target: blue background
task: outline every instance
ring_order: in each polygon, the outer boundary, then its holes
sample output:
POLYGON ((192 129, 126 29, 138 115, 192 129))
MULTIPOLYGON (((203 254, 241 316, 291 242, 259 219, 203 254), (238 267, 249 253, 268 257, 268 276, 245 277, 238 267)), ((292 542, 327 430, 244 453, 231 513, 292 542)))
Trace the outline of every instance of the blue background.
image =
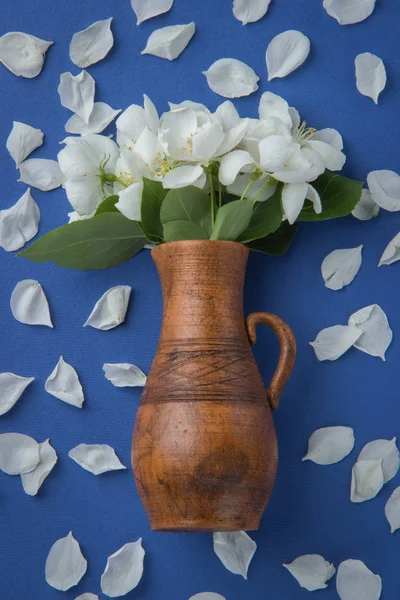
MULTIPOLYGON (((72 530, 88 560, 88 571, 80 584, 63 595, 69 600, 86 591, 100 594, 99 580, 108 555, 142 535, 146 552, 144 578, 128 597, 140 600, 186 600, 198 591, 217 591, 230 600, 300 600, 308 595, 281 565, 304 553, 319 553, 336 565, 346 558, 359 558, 383 578, 383 599, 396 598, 400 588, 400 534, 391 535, 384 514, 385 501, 400 482, 400 474, 371 501, 358 505, 349 501, 351 467, 364 443, 375 438, 390 438, 400 433, 399 370, 400 349, 397 333, 400 329, 398 265, 377 269, 378 259, 389 240, 399 231, 400 215, 387 213, 365 224, 351 217, 334 222, 303 225, 291 250, 282 258, 251 255, 245 293, 245 311, 264 310, 275 312, 291 324, 298 342, 298 361, 275 418, 280 448, 279 471, 274 491, 259 531, 251 534, 258 544, 247 581, 226 571, 213 551, 211 534, 152 534, 129 470, 94 477, 68 459, 68 450, 80 443, 109 443, 127 466, 130 460, 130 438, 141 391, 115 388, 102 376, 103 362, 133 362, 148 371, 156 348, 162 309, 159 283, 149 252, 145 251, 126 264, 103 272, 74 272, 47 265, 36 265, 1 250, 0 323, 0 370, 37 378, 13 409, 0 419, 0 432, 19 431, 42 441, 50 436, 60 460, 36 498, 25 495, 19 478, 0 474, 0 600, 51 600, 64 597, 45 583, 43 566, 52 543, 72 530), (346 322, 350 313, 374 302, 386 311, 395 335, 385 363, 353 349, 334 363, 318 363, 308 342, 325 326, 346 322), (343 424, 355 428, 356 448, 343 462, 327 467, 301 462, 309 435, 318 427, 343 424), (39 279, 48 297, 55 329, 26 326, 12 319, 9 297, 17 281, 27 278, 39 279), (133 285, 131 303, 126 323, 108 333, 82 327, 95 302, 111 285, 133 285), (364 244, 362 268, 350 287, 336 293, 324 287, 319 264, 329 251, 364 244), (82 411, 65 404, 45 393, 43 385, 61 355, 77 369, 87 397, 82 411)), ((171 11, 138 27, 128 0, 2 0, 0 11, 1 32, 24 31, 57 42, 48 51, 42 74, 32 81, 16 77, 0 65, 0 209, 13 205, 27 188, 17 181, 17 172, 4 144, 15 119, 45 130, 45 144, 32 156, 55 158, 70 113, 60 106, 56 88, 62 71, 80 72, 67 57, 71 35, 95 21, 113 16, 114 47, 106 59, 88 69, 97 81, 96 98, 120 109, 141 101, 145 91, 162 112, 169 101, 197 100, 214 109, 224 100, 210 91, 202 72, 222 56, 240 59, 252 66, 261 78, 259 92, 234 102, 243 116, 256 116, 260 94, 268 89, 285 97, 313 127, 335 126, 344 135, 347 157, 344 173, 363 180, 371 169, 399 169, 400 12, 395 1, 379 0, 374 14, 362 24, 343 27, 327 15, 320 0, 273 0, 266 18, 244 27, 232 16, 232 0, 176 1, 171 11), (265 48, 274 35, 294 27, 310 37, 313 50, 303 67, 283 80, 266 81, 265 48), (140 54, 150 33, 158 27, 194 21, 197 33, 185 51, 174 63, 140 54), (384 59, 389 81, 378 106, 355 90, 354 56, 368 50, 384 59)), ((49 193, 32 190, 41 211, 40 235, 65 222, 69 206, 62 188, 49 193)), ((255 353, 266 383, 272 373, 279 347, 272 334, 261 327, 255 353)), ((319 595, 326 600, 337 598, 334 580, 319 595)))

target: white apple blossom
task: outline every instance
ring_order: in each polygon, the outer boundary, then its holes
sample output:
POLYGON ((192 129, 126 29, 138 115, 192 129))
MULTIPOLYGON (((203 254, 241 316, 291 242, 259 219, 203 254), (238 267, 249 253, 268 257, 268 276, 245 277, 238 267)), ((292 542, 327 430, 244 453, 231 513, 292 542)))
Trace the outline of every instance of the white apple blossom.
POLYGON ((103 199, 113 193, 113 183, 115 179, 115 169, 118 157, 118 145, 109 138, 101 135, 92 134, 82 137, 69 137, 64 140, 65 148, 58 153, 58 162, 65 179, 64 185, 69 202, 80 216, 89 215, 96 209, 103 199))

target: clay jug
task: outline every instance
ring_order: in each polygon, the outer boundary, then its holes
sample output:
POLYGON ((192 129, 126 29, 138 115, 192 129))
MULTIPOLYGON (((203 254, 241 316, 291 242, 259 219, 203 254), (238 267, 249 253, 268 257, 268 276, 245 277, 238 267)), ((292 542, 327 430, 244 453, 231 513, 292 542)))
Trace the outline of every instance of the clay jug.
POLYGON ((133 439, 132 462, 137 488, 153 529, 159 531, 232 531, 257 529, 274 483, 278 459, 276 433, 271 413, 278 405, 280 394, 293 368, 295 357, 295 340, 289 327, 279 317, 266 313, 254 313, 243 319, 243 286, 249 249, 243 245, 235 242, 187 240, 162 244, 151 250, 161 280, 164 305, 162 326, 157 350, 138 409, 133 439), (280 340, 281 352, 276 371, 269 388, 265 389, 250 347, 256 340, 256 326, 259 322, 271 325, 280 340))

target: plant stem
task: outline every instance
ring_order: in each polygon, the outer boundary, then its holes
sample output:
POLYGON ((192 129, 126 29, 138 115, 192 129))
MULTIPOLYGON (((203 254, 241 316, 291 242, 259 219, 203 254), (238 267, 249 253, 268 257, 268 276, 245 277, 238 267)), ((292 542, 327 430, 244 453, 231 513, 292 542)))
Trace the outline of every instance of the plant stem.
POLYGON ((276 183, 276 181, 275 179, 271 177, 265 185, 261 187, 261 188, 254 198, 254 200, 253 198, 254 204, 260 196, 267 188, 276 183))
POLYGON ((220 209, 222 205, 222 186, 220 181, 219 180, 219 185, 218 202, 218 203, 220 209))
POLYGON ((258 174, 254 173, 253 173, 240 198, 240 200, 243 200, 245 197, 249 189, 253 183, 258 177, 258 174))
POLYGON ((212 228, 214 227, 215 221, 215 207, 214 186, 212 170, 213 169, 207 169, 207 173, 209 184, 210 189, 211 207, 211 220, 212 228))

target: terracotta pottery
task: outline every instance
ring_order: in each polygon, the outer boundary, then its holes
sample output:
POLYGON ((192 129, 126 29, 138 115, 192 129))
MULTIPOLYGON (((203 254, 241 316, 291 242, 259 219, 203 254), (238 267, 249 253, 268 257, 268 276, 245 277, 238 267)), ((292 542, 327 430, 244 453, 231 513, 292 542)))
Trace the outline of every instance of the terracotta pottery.
POLYGON ((249 250, 243 245, 235 242, 190 240, 161 244, 151 251, 161 280, 164 304, 163 320, 158 347, 139 406, 133 439, 132 462, 137 487, 154 531, 232 531, 257 529, 274 483, 278 459, 276 435, 271 411, 277 407, 280 394, 292 370, 295 359, 295 340, 289 327, 277 316, 267 313, 254 313, 243 319, 243 287, 249 250), (269 388, 265 389, 251 350, 256 340, 256 326, 261 322, 272 327, 281 342, 281 355, 269 388))

